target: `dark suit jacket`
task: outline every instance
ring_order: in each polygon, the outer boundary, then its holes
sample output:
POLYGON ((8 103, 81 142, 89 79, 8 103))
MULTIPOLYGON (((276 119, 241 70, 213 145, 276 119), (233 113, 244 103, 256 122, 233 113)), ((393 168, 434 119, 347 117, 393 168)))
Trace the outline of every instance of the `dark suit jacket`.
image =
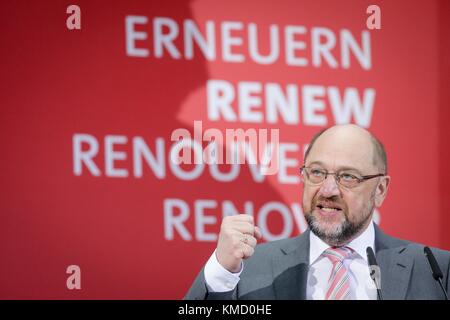
MULTIPOLYGON (((237 286, 233 291, 218 293, 208 292, 204 278, 204 274, 202 269, 184 299, 306 299, 307 276, 309 265, 309 229, 299 236, 267 243, 256 246, 254 255, 245 261, 244 269, 237 286)), ((376 256, 381 272, 381 287, 383 299, 443 299, 444 295, 437 282, 433 279, 430 266, 424 254, 422 245, 394 238, 384 234, 375 224, 375 242, 376 256)), ((445 289, 450 293, 450 252, 437 249, 432 250, 444 275, 443 281, 445 289)))

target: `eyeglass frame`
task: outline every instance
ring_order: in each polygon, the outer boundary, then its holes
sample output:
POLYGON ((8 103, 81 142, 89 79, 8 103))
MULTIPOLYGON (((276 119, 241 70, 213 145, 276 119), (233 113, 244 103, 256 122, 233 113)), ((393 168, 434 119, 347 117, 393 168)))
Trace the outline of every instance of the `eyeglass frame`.
MULTIPOLYGON (((328 175, 333 175, 337 184, 347 188, 352 188, 357 186, 363 182, 373 178, 380 177, 388 175, 386 174, 380 173, 372 175, 365 175, 360 177, 360 178, 356 176, 355 177, 357 180, 357 184, 351 187, 346 186, 341 184, 340 181, 341 178, 338 176, 338 172, 327 172, 329 171, 322 169, 325 173, 325 175, 324 179, 320 183, 314 184, 312 185, 320 185, 327 179, 328 175)), ((311 169, 311 167, 306 167, 308 166, 304 165, 300 168, 301 175, 303 173, 304 169, 311 169)))

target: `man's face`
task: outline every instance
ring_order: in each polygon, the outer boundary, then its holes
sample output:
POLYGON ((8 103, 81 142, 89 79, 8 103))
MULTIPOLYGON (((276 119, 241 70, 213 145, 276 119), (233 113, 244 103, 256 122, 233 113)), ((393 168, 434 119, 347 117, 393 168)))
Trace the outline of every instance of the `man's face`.
MULTIPOLYGON (((312 231, 329 245, 336 246, 345 244, 358 236, 370 223, 373 211, 375 206, 380 206, 386 195, 389 177, 380 177, 364 181, 351 188, 347 188, 338 184, 333 175, 329 175, 320 185, 312 185, 305 180, 303 195, 303 208, 306 219, 312 231)), ((306 167, 311 167, 335 173, 348 173, 359 177, 381 173, 373 161, 373 145, 367 132, 355 127, 345 128, 340 127, 329 129, 317 139, 305 162, 306 167)))

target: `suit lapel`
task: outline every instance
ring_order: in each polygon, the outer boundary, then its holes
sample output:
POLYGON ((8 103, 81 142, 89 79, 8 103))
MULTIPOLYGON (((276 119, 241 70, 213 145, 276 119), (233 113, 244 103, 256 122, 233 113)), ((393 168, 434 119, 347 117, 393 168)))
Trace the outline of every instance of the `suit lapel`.
POLYGON ((280 249, 282 252, 282 256, 276 255, 272 261, 274 277, 273 287, 274 287, 275 298, 283 300, 291 300, 306 299, 307 278, 309 266, 309 229, 299 236, 293 239, 294 241, 288 243, 280 249))
MULTIPOLYGON (((276 299, 289 300, 306 299, 306 292, 309 267, 309 246, 310 248, 309 229, 299 236, 288 242, 280 249, 283 255, 275 255, 272 261, 274 278, 273 286, 276 299)), ((401 300, 406 298, 408 289, 409 282, 414 264, 414 260, 406 254, 408 242, 391 237, 383 233, 377 225, 375 225, 375 242, 377 261, 381 270, 381 286, 383 298, 387 300, 397 299, 401 300)))
POLYGON ((405 254, 407 242, 390 237, 386 235, 375 225, 376 237, 376 254, 381 273, 381 290, 384 299, 391 300, 402 300, 406 298, 409 282, 411 275, 414 262, 412 258, 405 254))

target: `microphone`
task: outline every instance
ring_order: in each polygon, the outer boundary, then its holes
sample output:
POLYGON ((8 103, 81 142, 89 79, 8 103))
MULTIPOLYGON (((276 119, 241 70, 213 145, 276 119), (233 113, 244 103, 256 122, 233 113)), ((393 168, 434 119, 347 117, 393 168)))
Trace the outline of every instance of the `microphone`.
POLYGON ((424 247, 424 253, 427 258, 428 261, 431 268, 433 278, 438 282, 444 294, 445 298, 445 300, 449 300, 446 290, 444 288, 442 281, 443 275, 441 270, 430 248, 428 247, 424 247))
POLYGON ((377 292, 378 300, 383 300, 381 290, 381 272, 375 257, 375 255, 373 250, 370 246, 366 248, 366 250, 370 272, 370 276, 374 282, 377 289, 377 292))

